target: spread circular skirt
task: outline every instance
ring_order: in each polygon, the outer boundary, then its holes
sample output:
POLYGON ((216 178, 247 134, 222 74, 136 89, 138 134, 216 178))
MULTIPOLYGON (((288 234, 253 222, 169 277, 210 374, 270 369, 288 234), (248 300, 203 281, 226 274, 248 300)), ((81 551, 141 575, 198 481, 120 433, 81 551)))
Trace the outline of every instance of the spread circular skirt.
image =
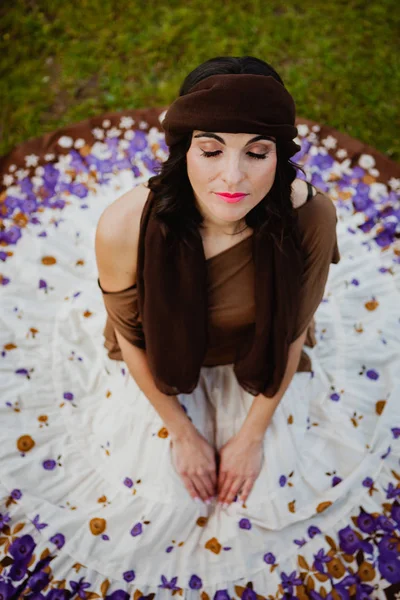
MULTIPOLYGON (((341 261, 331 266, 325 294, 315 316, 317 345, 306 349, 312 360, 313 372, 296 372, 265 434, 262 469, 245 504, 235 501, 228 508, 194 503, 172 463, 169 432, 122 362, 110 359, 102 343, 106 314, 98 284, 93 242, 97 223, 105 207, 128 189, 148 179, 168 154, 160 124, 163 108, 114 113, 85 121, 21 145, 0 161, 2 225, 1 245, 0 479, 0 597, 64 600, 69 598, 127 600, 181 598, 189 600, 288 598, 307 599, 396 598, 400 592, 400 321, 399 169, 380 153, 336 131, 299 118, 300 153, 293 158, 303 165, 309 181, 333 198, 338 214, 337 232, 341 261)), ((232 365, 203 367, 195 391, 177 397, 199 431, 219 449, 239 430, 254 399, 237 384, 232 365)))

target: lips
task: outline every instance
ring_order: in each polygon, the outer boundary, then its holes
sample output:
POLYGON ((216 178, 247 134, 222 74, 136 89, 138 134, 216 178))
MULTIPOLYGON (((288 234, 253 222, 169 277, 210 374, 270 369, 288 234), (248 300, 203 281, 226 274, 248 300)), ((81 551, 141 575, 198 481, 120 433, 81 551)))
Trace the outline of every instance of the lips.
POLYGON ((218 193, 218 195, 220 195, 224 197, 231 198, 239 198, 244 196, 248 194, 242 193, 233 193, 235 194, 227 193, 218 193))

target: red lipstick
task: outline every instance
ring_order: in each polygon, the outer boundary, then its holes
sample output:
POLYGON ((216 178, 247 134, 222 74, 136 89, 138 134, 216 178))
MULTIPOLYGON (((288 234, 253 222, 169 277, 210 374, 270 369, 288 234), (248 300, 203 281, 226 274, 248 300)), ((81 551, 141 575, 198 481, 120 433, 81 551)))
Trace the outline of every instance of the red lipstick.
POLYGON ((232 194, 228 193, 217 193, 220 197, 224 199, 224 201, 232 203, 237 202, 247 195, 248 194, 240 193, 236 193, 232 194))

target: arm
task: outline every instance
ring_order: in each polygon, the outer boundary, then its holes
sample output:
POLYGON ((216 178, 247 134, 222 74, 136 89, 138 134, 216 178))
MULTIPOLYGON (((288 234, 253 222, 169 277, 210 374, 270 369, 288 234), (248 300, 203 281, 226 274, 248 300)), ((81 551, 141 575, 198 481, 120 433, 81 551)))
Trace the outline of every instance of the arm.
POLYGON ((124 360, 132 377, 150 402, 161 418, 167 429, 172 440, 189 439, 197 430, 187 416, 180 403, 177 396, 166 395, 159 391, 155 385, 154 380, 150 371, 145 350, 133 345, 129 342, 116 330, 115 332, 121 351, 124 360))
POLYGON ((275 410, 290 384, 299 364, 301 351, 306 337, 307 329, 289 346, 288 360, 284 376, 278 391, 273 397, 267 397, 262 394, 256 395, 253 402, 239 433, 240 437, 258 442, 262 441, 266 431, 272 419, 275 410))
MULTIPOLYGON (((95 251, 100 283, 106 291, 115 292, 125 289, 135 284, 136 280, 137 248, 141 213, 148 194, 148 187, 138 186, 122 196, 107 207, 100 217, 96 230, 95 245, 95 251)), ((154 382, 149 366, 145 350, 131 343, 115 328, 115 333, 124 360, 132 377, 160 416, 166 427, 172 439, 182 439, 189 438, 197 431, 180 404, 177 396, 168 396, 159 391, 154 382)))

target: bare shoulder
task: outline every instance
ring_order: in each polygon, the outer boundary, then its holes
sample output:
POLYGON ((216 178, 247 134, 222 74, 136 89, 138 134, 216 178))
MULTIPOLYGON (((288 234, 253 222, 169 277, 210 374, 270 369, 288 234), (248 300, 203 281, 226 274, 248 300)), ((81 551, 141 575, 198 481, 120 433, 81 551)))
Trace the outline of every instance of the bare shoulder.
MULTIPOLYGON (((306 181, 298 178, 293 181, 292 186, 292 203, 294 208, 298 208, 306 203, 307 198, 308 194, 308 189, 306 181)), ((315 196, 314 188, 313 193, 315 196)))
POLYGON ((105 291, 118 291, 131 286, 136 282, 137 252, 139 237, 141 215, 150 191, 146 184, 140 184, 119 197, 105 208, 99 219, 96 230, 95 241, 95 251, 100 283, 105 291))

